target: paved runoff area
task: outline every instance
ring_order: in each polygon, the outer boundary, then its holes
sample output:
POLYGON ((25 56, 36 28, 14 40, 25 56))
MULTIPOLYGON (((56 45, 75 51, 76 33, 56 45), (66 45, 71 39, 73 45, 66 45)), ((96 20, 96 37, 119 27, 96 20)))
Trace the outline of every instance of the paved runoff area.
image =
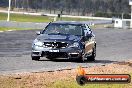
POLYGON ((120 29, 106 28, 100 29, 98 28, 93 30, 96 36, 97 46, 97 54, 96 61, 94 62, 88 62, 80 63, 68 60, 66 59, 68 58, 58 58, 58 59, 53 61, 49 60, 44 57, 42 57, 40 61, 32 61, 31 56, 31 46, 32 42, 36 37, 37 36, 36 33, 37 30, 30 30, 18 31, 14 31, 0 32, 0 74, 6 74, 24 72, 30 72, 49 71, 65 69, 75 68, 80 65, 84 67, 98 66, 101 65, 117 62, 122 61, 132 60, 132 30, 128 29, 120 29))

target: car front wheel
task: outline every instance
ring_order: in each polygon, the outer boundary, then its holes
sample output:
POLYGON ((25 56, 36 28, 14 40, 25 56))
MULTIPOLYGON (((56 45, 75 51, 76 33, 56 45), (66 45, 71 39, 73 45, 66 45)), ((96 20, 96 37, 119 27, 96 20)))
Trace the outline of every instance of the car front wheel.
POLYGON ((78 58, 77 58, 79 62, 85 62, 85 58, 82 53, 81 56, 78 58))
POLYGON ((93 50, 92 54, 89 58, 88 56, 87 59, 89 61, 95 61, 96 53, 96 47, 94 47, 93 50))

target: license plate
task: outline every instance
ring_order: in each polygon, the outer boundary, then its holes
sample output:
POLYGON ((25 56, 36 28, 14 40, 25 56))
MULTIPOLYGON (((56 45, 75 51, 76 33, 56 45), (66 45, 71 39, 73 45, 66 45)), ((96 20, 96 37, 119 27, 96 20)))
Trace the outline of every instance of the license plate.
POLYGON ((49 50, 49 52, 59 52, 59 50, 49 50))

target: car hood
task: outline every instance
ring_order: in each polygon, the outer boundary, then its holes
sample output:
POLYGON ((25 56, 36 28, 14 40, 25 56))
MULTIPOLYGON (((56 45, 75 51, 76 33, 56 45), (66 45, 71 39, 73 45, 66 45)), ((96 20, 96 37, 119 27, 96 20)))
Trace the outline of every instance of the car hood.
POLYGON ((73 42, 81 40, 81 36, 69 35, 50 35, 46 34, 42 34, 38 36, 37 39, 38 40, 43 42, 46 41, 75 41, 73 42))

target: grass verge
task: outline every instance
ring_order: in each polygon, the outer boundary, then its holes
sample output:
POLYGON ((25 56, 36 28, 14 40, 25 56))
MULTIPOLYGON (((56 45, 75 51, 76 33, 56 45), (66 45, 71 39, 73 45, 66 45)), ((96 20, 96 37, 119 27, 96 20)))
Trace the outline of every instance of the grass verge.
MULTIPOLYGON (((78 85, 75 80, 76 79, 70 78, 61 80, 57 80, 53 82, 51 81, 49 82, 47 81, 43 78, 36 77, 36 79, 32 79, 34 78, 33 76, 31 81, 31 77, 27 76, 27 77, 20 78, 22 77, 10 77, 6 76, 8 77, 0 77, 0 88, 132 88, 132 83, 126 84, 86 84, 83 86, 78 85), (34 82, 37 80, 37 83, 34 82), (30 77, 30 81, 29 79, 30 77)), ((132 74, 131 75, 132 77, 132 74)))
MULTIPOLYGON (((11 14, 10 20, 13 21, 26 22, 49 22, 53 21, 54 17, 46 16, 36 16, 30 15, 16 14, 11 14)), ((82 18, 73 18, 63 17, 58 20, 69 21, 86 21, 90 19, 82 18)), ((7 18, 7 14, 5 13, 0 13, 0 20, 6 20, 7 18)))
MULTIPOLYGON (((78 85, 75 81, 76 80, 68 80, 70 81, 66 80, 62 80, 64 81, 60 80, 58 81, 57 81, 50 86, 50 88, 127 88, 125 87, 130 88, 131 88, 132 84, 86 84, 82 86, 78 85)), ((132 76, 132 75, 131 74, 131 76, 132 76)))
MULTIPOLYGON (((42 16, 35 16, 29 15, 15 14, 11 14, 10 19, 12 21, 26 22, 49 22, 53 20, 49 18, 51 18, 52 17, 42 16)), ((7 14, 5 13, 0 13, 0 20, 6 20, 7 18, 7 14)))
POLYGON ((20 28, 8 27, 0 27, 0 31, 4 31, 17 30, 32 30, 34 29, 28 28, 20 28))

